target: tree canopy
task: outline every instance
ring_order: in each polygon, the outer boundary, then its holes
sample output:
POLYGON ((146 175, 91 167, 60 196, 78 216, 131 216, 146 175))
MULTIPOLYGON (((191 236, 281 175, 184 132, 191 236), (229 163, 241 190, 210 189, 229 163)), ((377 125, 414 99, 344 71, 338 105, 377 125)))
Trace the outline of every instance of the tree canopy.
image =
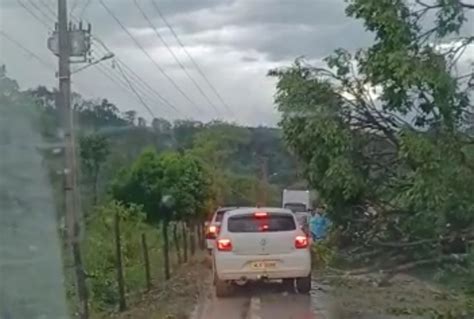
POLYGON ((374 43, 369 48, 351 52, 340 48, 326 59, 326 67, 312 66, 303 59, 297 59, 293 66, 270 71, 278 80, 275 100, 282 115, 281 125, 286 142, 304 164, 307 178, 330 206, 330 215, 352 241, 372 246, 377 243, 412 242, 427 239, 429 244, 440 245, 440 239, 459 234, 472 233, 474 224, 474 172, 472 152, 473 138, 466 130, 469 125, 466 121, 472 109, 473 72, 459 73, 456 67, 463 51, 474 39, 460 36, 468 6, 459 1, 434 1, 431 5, 417 0, 416 6, 404 0, 350 0, 346 10, 348 15, 362 21, 367 30, 375 34, 374 43), (443 43, 450 49, 442 51, 443 43))

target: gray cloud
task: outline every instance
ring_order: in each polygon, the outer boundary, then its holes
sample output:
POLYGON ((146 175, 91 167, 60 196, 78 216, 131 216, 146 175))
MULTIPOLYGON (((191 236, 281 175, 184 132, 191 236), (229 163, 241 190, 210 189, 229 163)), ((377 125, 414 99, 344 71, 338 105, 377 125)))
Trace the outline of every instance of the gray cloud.
MULTIPOLYGON (((288 64, 297 57, 303 55, 312 60, 319 61, 337 48, 355 49, 369 45, 373 36, 365 31, 360 22, 346 17, 344 12, 345 0, 154 0, 177 32, 189 51, 227 102, 235 109, 234 115, 227 114, 222 107, 222 118, 249 124, 275 124, 279 117, 273 105, 274 79, 266 77, 267 69, 288 64)), ((84 11, 83 19, 92 23, 94 34, 107 43, 114 53, 158 91, 180 109, 186 116, 208 121, 217 116, 176 63, 135 7, 133 0, 103 0, 146 49, 155 60, 196 103, 201 111, 190 105, 152 64, 101 6, 98 0, 91 0, 87 10, 83 10, 86 0, 74 0, 78 3, 74 11, 76 18, 84 11)), ((2 0, 0 23, 2 29, 53 65, 58 64, 55 58, 46 48, 45 41, 49 32, 19 6, 16 0, 2 0)), ((56 85, 54 71, 43 67, 30 56, 20 51, 13 45, 0 38, 1 50, 0 63, 6 63, 10 74, 25 87, 34 86, 38 84, 56 85)), ((145 115, 143 108, 125 88, 113 83, 94 67, 76 75, 73 80, 75 88, 87 96, 109 98, 122 110, 133 108, 145 115)), ((169 45, 217 105, 218 101, 199 75, 150 4, 150 0, 138 0, 169 45)), ((157 116, 172 118, 178 116, 154 98, 145 97, 157 116)), ((110 68, 110 62, 102 64, 115 79, 124 82, 117 70, 110 68)), ((41 3, 47 3, 54 11, 56 0, 32 0, 45 10, 41 3)), ((94 46, 95 51, 100 52, 99 46, 94 46)))
MULTIPOLYGON (((296 2, 289 0, 276 0, 204 1, 202 6, 187 6, 182 4, 187 3, 195 4, 197 2, 180 0, 173 2, 160 2, 162 11, 185 39, 188 45, 226 46, 233 50, 257 50, 266 55, 269 59, 277 61, 295 57, 303 54, 312 57, 319 57, 327 55, 335 48, 342 47, 353 49, 368 45, 372 37, 365 33, 359 22, 345 17, 343 0, 300 0, 296 2)), ((132 14, 127 17, 130 26, 136 29, 149 28, 139 15, 132 14)), ((142 37, 145 44, 149 46, 159 45, 154 39, 154 34, 142 37)), ((158 26, 163 26, 158 17, 150 14, 158 26)), ((117 7, 118 12, 122 10, 130 9, 130 2, 127 7, 122 5, 117 7)), ((117 32, 116 27, 109 30, 104 30, 107 34, 117 32)), ((152 7, 146 7, 147 11, 153 13, 152 7)))

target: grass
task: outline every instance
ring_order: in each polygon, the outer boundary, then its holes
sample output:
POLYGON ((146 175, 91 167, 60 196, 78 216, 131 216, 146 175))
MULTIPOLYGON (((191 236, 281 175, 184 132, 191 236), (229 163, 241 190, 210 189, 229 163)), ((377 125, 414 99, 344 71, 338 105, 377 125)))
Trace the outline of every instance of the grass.
POLYGON ((195 306, 200 291, 206 283, 209 272, 209 268, 206 256, 204 252, 198 252, 188 263, 180 266, 175 272, 172 278, 168 281, 155 280, 151 291, 144 293, 138 298, 129 303, 129 309, 122 313, 105 313, 93 315, 92 319, 173 319, 187 319, 195 306))

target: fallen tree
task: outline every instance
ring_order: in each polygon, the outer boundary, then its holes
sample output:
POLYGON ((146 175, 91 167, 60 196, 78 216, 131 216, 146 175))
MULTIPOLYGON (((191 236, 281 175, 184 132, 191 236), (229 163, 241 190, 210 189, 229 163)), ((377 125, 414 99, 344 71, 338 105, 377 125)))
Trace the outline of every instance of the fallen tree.
POLYGON ((340 48, 326 60, 326 67, 310 65, 303 59, 297 59, 293 66, 270 71, 270 75, 278 78, 275 102, 282 114, 281 126, 288 145, 304 164, 307 178, 329 206, 329 215, 334 223, 334 242, 339 248, 351 250, 355 248, 372 259, 384 257, 397 269, 402 270, 448 259, 455 253, 465 254, 474 232, 474 140, 472 95, 474 86, 474 73, 468 68, 463 54, 474 39, 472 35, 460 36, 466 17, 466 10, 473 10, 460 1, 443 1, 419 2, 414 6, 407 1, 363 0, 350 0, 346 10, 348 15, 362 21, 367 29, 376 36, 373 46, 352 53, 340 48))

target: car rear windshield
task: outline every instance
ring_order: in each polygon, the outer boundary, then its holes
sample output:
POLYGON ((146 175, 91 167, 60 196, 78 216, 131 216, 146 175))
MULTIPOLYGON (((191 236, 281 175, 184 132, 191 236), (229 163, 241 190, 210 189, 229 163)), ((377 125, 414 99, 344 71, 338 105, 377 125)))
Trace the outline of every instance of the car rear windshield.
POLYGON ((214 221, 218 222, 221 222, 223 217, 224 217, 224 213, 227 211, 223 210, 216 213, 216 220, 214 221))
POLYGON ((233 209, 234 208, 226 208, 224 209, 219 209, 216 213, 216 217, 214 221, 218 223, 220 223, 222 221, 222 217, 223 218, 225 213, 233 209))
POLYGON ((265 217, 256 217, 252 214, 233 216, 228 219, 228 223, 227 227, 229 232, 240 233, 267 232, 292 231, 296 229, 295 221, 292 215, 286 214, 274 213, 270 213, 265 217))
POLYGON ((307 210, 307 209, 306 205, 299 203, 288 203, 284 205, 284 208, 292 210, 294 212, 306 212, 307 210))

